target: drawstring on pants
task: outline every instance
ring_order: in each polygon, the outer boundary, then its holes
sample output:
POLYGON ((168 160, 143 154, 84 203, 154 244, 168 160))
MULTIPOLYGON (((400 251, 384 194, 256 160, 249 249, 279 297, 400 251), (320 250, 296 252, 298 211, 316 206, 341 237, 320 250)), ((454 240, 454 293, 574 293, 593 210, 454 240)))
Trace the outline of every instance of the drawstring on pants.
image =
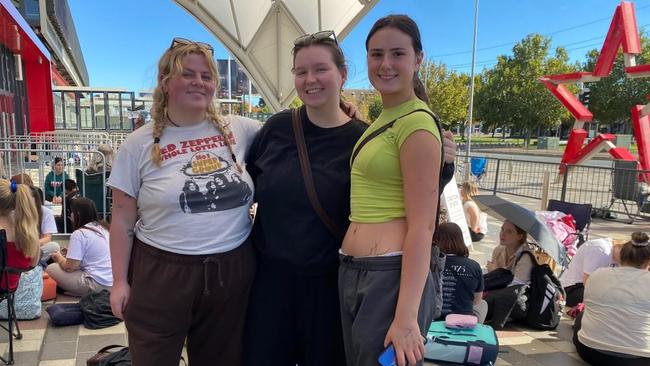
POLYGON ((208 257, 203 261, 204 271, 204 289, 203 293, 205 296, 210 295, 209 282, 209 264, 216 263, 218 271, 219 286, 224 287, 222 276, 220 259, 215 257, 208 257))

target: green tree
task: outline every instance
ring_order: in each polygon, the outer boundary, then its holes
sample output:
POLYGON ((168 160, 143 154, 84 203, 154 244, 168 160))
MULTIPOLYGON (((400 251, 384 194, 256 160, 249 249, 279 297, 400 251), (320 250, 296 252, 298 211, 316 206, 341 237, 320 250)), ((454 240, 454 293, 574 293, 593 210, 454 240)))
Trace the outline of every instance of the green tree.
POLYGON ((569 113, 539 81, 543 75, 566 73, 576 69, 576 65, 570 65, 568 55, 564 48, 557 48, 553 56, 549 55, 551 39, 537 34, 531 34, 515 45, 510 56, 503 55, 498 57, 497 63, 493 68, 482 73, 481 78, 483 85, 475 98, 479 117, 491 127, 511 127, 525 131, 526 143, 529 141, 532 131, 559 126, 562 120, 567 118, 569 113))
POLYGON ((429 98, 429 106, 442 120, 448 128, 465 124, 468 116, 469 96, 469 83, 470 79, 468 75, 449 70, 445 64, 425 60, 420 70, 420 78, 422 79, 429 98))
POLYGON ((298 97, 296 96, 289 105, 288 108, 298 108, 302 106, 303 104, 302 100, 298 97))
POLYGON ((368 98, 366 104, 367 102, 367 119, 369 123, 374 122, 379 116, 383 109, 383 105, 380 95, 375 94, 368 98))

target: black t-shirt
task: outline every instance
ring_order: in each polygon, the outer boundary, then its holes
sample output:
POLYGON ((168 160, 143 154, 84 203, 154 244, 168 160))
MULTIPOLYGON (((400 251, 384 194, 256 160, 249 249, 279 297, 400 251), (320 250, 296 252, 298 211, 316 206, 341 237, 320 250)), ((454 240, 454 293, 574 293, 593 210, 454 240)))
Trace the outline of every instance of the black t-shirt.
MULTIPOLYGON (((247 168, 256 186, 255 200, 259 204, 251 238, 262 260, 270 260, 289 265, 298 272, 308 274, 318 274, 335 270, 338 265, 338 251, 341 245, 341 238, 334 237, 313 209, 308 198, 300 167, 290 110, 286 110, 271 117, 262 128, 254 140, 247 158, 247 168)), ((309 120, 305 108, 302 112, 303 127, 314 183, 320 203, 327 214, 344 233, 349 224, 350 204, 350 158, 353 147, 368 126, 361 121, 354 119, 344 125, 332 128, 322 128, 315 125, 309 120)))
POLYGON ((462 256, 448 255, 446 261, 442 277, 443 289, 443 300, 442 315, 444 316, 450 313, 463 314, 472 314, 474 295, 477 292, 483 292, 484 286, 482 272, 480 265, 474 260, 462 256))

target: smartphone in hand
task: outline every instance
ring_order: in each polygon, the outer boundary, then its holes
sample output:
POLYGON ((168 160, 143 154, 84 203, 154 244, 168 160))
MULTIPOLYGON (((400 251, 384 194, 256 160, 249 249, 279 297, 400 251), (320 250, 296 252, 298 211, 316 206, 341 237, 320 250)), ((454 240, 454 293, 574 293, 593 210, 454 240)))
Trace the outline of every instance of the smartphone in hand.
MULTIPOLYGON (((378 360, 381 366, 397 366, 397 363, 395 350, 393 345, 391 344, 385 349, 379 357, 378 360)), ((423 337, 423 341, 426 346, 428 339, 423 337)))
POLYGON ((378 362, 383 366, 397 366, 397 363, 395 350, 393 345, 392 344, 384 350, 380 356, 379 355, 378 362))

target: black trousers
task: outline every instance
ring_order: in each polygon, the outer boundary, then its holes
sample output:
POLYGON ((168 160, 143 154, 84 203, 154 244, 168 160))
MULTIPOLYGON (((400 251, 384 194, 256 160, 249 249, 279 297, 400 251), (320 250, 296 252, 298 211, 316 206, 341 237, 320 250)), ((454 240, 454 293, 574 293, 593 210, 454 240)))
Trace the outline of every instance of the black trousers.
POLYGON ((564 288, 566 295, 566 306, 572 307, 577 305, 583 301, 584 293, 584 286, 581 282, 573 285, 564 288))
POLYGON ((478 242, 482 240, 484 238, 485 234, 479 232, 479 233, 474 232, 470 227, 468 227, 470 234, 470 235, 472 242, 478 242))
POLYGON ((248 366, 316 366, 345 365, 345 361, 338 292, 338 271, 320 275, 304 275, 292 270, 289 265, 279 263, 257 256, 257 270, 250 297, 245 331, 244 354, 244 364, 248 366))

